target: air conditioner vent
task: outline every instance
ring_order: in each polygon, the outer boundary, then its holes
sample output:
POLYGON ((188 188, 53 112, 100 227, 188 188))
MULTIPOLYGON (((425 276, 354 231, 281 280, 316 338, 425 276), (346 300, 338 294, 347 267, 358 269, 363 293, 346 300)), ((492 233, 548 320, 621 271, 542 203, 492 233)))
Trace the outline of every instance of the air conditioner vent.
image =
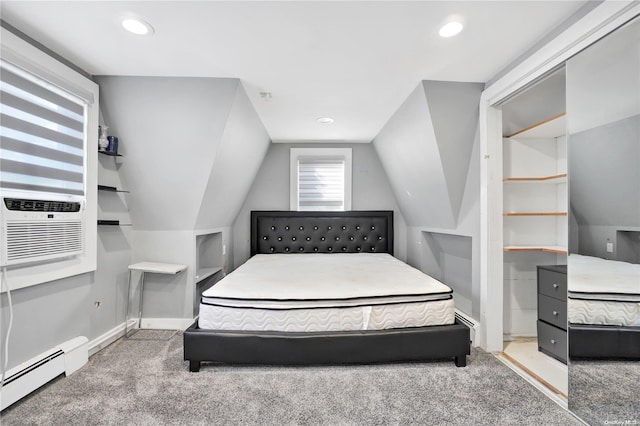
POLYGON ((8 198, 4 198, 4 203, 8 210, 15 211, 46 212, 79 212, 81 208, 81 203, 77 202, 53 201, 24 199, 8 198))

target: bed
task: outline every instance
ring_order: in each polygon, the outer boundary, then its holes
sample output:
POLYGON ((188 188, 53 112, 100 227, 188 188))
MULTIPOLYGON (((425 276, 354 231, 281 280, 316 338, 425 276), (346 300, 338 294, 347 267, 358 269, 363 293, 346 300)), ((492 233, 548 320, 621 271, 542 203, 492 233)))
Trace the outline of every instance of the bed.
POLYGON ((193 372, 199 371, 201 362, 296 365, 364 363, 453 359, 456 366, 465 366, 470 344, 468 327, 456 320, 451 289, 445 285, 393 257, 393 211, 307 212, 273 211, 254 211, 251 215, 251 259, 202 294, 198 321, 184 332, 184 358, 193 372))
POLYGON ((595 257, 573 254, 569 256, 568 318, 569 326, 569 356, 574 359, 579 358, 616 359, 640 359, 640 265, 624 262, 603 259, 595 257))

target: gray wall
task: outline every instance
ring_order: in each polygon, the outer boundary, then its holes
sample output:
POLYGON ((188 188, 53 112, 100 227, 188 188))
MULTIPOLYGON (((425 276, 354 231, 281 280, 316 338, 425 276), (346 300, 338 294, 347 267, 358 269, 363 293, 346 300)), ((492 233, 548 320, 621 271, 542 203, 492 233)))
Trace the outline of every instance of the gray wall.
POLYGON ((405 224, 383 168, 371 144, 290 144, 272 143, 247 197, 237 217, 233 227, 234 243, 234 261, 236 267, 245 262, 250 256, 250 210, 289 210, 290 206, 290 147, 325 147, 352 148, 352 210, 393 210, 395 226, 395 256, 401 259, 406 259, 405 224))
POLYGON ((374 140, 373 144, 386 171, 407 225, 407 262, 453 287, 457 307, 475 318, 479 318, 480 262, 479 239, 480 221, 479 199, 480 193, 480 160, 478 127, 479 101, 484 84, 434 81, 424 81, 419 84, 374 140))

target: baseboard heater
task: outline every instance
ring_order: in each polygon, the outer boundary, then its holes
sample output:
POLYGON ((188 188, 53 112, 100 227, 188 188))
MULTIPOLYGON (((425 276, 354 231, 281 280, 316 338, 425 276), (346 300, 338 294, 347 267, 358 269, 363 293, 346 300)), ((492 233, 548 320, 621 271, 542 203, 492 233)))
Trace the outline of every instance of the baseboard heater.
POLYGON ((65 342, 14 368, 7 371, 3 385, 0 391, 0 410, 3 410, 40 387, 62 374, 68 376, 83 366, 88 361, 88 338, 81 336, 65 342))
POLYGON ((480 324, 476 321, 467 315, 460 311, 456 310, 455 313, 455 318, 462 323, 468 326, 470 330, 470 337, 472 344, 476 342, 476 337, 479 331, 480 324))

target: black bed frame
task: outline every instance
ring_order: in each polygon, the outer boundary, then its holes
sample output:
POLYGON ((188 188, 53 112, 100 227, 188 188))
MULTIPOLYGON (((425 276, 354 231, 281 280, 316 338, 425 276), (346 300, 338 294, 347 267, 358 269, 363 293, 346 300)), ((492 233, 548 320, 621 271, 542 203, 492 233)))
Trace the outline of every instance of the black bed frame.
POLYGON ((569 355, 570 359, 579 359, 581 358, 615 360, 640 360, 640 327, 624 327, 597 325, 569 324, 568 330, 569 338, 569 355))
MULTIPOLYGON (((188 361, 190 371, 199 372, 201 362, 212 362, 238 364, 306 365, 319 364, 337 364, 432 360, 453 358, 456 366, 466 366, 466 356, 470 354, 470 332, 467 326, 457 321, 451 325, 420 327, 398 329, 332 332, 315 332, 227 331, 199 329, 196 322, 184 332, 184 359, 188 361)), ((262 253, 393 253, 393 211, 303 212, 281 211, 252 211, 251 216, 251 255, 262 253)))

